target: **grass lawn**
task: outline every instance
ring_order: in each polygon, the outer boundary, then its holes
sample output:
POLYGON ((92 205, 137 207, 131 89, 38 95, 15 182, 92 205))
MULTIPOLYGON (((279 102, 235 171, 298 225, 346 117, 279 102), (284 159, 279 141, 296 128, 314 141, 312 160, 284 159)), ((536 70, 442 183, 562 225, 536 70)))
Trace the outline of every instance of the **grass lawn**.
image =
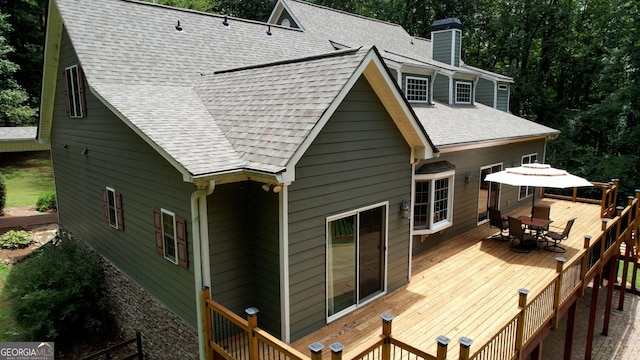
MULTIPOLYGON (((629 263, 627 274, 627 284, 630 284, 632 280, 633 272, 633 263, 629 263)), ((622 278, 623 272, 623 267, 624 263, 621 261, 619 261, 617 278, 622 278)), ((636 288, 640 290, 640 273, 636 278, 636 288)))
POLYGON ((8 298, 4 284, 11 270, 5 265, 0 263, 0 342, 20 341, 19 334, 20 330, 18 324, 13 319, 10 312, 11 307, 11 303, 8 298))
POLYGON ((6 190, 6 200, 5 207, 24 206, 35 206, 38 197, 46 192, 54 189, 54 185, 51 162, 48 152, 37 152, 33 153, 8 153, 0 154, 0 177, 5 178, 6 190))

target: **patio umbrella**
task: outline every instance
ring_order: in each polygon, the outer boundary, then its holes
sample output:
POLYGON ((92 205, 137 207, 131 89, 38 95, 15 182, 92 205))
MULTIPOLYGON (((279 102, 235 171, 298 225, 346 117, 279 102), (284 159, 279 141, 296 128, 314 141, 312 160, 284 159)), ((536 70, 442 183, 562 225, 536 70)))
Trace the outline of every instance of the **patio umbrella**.
POLYGON ((535 187, 562 188, 576 187, 593 186, 593 184, 583 178, 571 174, 564 170, 551 167, 549 164, 541 164, 536 162, 529 164, 525 164, 518 167, 506 168, 505 170, 487 175, 485 179, 488 181, 515 186, 529 186, 534 187, 532 199, 532 217, 533 215, 533 207, 535 200, 535 187))

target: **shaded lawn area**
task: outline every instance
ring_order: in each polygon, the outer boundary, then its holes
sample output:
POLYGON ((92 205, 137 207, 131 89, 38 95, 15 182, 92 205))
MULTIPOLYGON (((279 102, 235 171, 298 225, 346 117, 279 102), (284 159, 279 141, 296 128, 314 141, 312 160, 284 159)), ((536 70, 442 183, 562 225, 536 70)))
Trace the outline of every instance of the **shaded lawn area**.
POLYGON ((54 189, 54 183, 50 156, 48 151, 46 152, 10 153, 4 153, 0 154, 0 177, 4 178, 6 186, 6 200, 5 207, 26 206, 35 206, 38 197, 46 192, 54 189))
POLYGON ((16 323, 11 314, 11 303, 8 298, 4 284, 11 270, 12 269, 1 263, 0 264, 0 342, 19 341, 19 336, 20 332, 18 324, 16 323))

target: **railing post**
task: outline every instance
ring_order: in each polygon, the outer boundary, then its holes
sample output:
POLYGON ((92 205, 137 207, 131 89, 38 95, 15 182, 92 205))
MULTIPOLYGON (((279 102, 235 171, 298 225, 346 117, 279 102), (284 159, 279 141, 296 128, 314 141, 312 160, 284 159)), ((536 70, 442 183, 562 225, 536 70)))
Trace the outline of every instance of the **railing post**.
POLYGON ((517 359, 522 359, 522 353, 524 345, 524 341, 525 315, 525 310, 527 302, 527 297, 530 292, 526 289, 522 288, 518 290, 519 296, 519 306, 521 310, 518 318, 518 322, 516 338, 516 347, 517 359))
POLYGON ((308 346, 311 353, 311 360, 322 360, 322 350, 324 349, 324 345, 318 342, 316 342, 308 346))
POLYGON ((331 355, 331 360, 341 360, 342 358, 342 353, 344 349, 344 347, 341 343, 335 342, 337 343, 334 343, 329 346, 332 354, 331 355))
POLYGON ((459 359, 462 360, 468 360, 470 355, 470 347, 473 342, 472 340, 466 337, 463 337, 459 339, 460 346, 460 350, 459 359))
POLYGON ((448 345, 450 341, 450 339, 445 336, 441 335, 436 338, 437 344, 437 360, 446 360, 447 355, 448 345))
POLYGON ((259 360, 259 354, 258 349, 259 349, 257 336, 256 338, 255 333, 255 329, 257 326, 257 315, 259 311, 256 307, 251 307, 244 310, 247 315, 248 326, 249 348, 249 354, 250 360, 259 360))
POLYGON ((586 275, 589 270, 589 260, 591 255, 591 251, 589 249, 592 236, 588 235, 584 235, 584 242, 583 247, 585 250, 585 254, 582 260, 581 281, 581 296, 584 296, 585 291, 587 284, 585 284, 586 275))
POLYGON ((391 356, 391 347, 390 340, 392 328, 392 322, 394 318, 391 314, 386 313, 381 316, 383 323, 383 331, 384 341, 382 347, 382 360, 390 360, 391 356))
POLYGON ((138 331, 136 333, 136 344, 137 352, 136 354, 138 359, 141 360, 143 359, 142 342, 141 333, 142 332, 138 331))
POLYGON ((202 301, 204 320, 205 349, 205 354, 206 360, 212 360, 213 356, 213 349, 211 348, 212 334, 212 315, 207 303, 210 298, 210 289, 208 286, 204 286, 202 292, 202 301))
POLYGON ((566 263, 566 259, 563 257, 556 257, 556 271, 557 275, 555 291, 554 306, 554 318, 552 322, 552 330, 557 329, 559 322, 559 318, 560 318, 559 314, 561 302, 562 288, 563 276, 564 264, 566 263))

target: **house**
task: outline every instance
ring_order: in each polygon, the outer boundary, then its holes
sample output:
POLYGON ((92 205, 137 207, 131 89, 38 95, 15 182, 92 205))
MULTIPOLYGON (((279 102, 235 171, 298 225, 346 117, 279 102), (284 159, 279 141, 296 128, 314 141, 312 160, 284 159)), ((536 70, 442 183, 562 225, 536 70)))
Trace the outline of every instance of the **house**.
POLYGON ((54 0, 49 3, 39 141, 50 142, 58 201, 59 222, 63 235, 83 240, 104 258, 110 292, 119 309, 121 327, 139 330, 153 342, 145 350, 171 358, 195 358, 204 348, 201 288, 210 286, 213 299, 238 313, 253 305, 260 310, 262 327, 289 343, 411 281, 411 256, 486 222, 488 205, 509 209, 531 199, 532 189, 499 189, 483 180, 486 175, 510 165, 544 159, 546 143, 560 132, 507 113, 510 78, 465 65, 461 57, 462 26, 455 18, 435 22, 431 41, 410 36, 400 26, 294 0, 279 0, 266 23, 207 14, 130 0, 81 1, 54 0))
POLYGON ((11 152, 40 151, 45 151, 49 150, 48 144, 42 144, 36 141, 37 127, 33 126, 26 127, 0 127, 0 153, 11 152))

